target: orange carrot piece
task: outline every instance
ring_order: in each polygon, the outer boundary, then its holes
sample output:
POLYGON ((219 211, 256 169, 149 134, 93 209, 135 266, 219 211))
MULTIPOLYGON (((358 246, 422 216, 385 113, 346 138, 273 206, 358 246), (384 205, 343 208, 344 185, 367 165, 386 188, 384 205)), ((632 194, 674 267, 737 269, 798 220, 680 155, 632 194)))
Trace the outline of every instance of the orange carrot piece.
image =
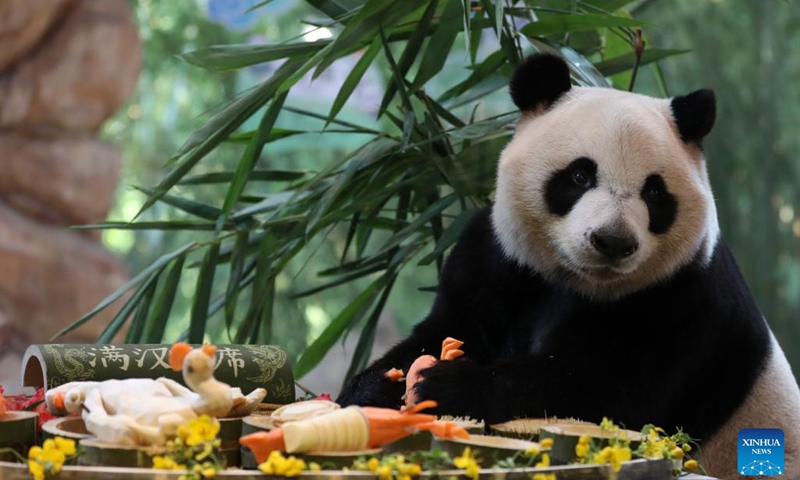
POLYGON ((392 382, 396 383, 396 382, 400 381, 400 379, 404 377, 404 373, 402 370, 395 368, 391 368, 391 369, 386 372, 385 372, 384 376, 392 382))

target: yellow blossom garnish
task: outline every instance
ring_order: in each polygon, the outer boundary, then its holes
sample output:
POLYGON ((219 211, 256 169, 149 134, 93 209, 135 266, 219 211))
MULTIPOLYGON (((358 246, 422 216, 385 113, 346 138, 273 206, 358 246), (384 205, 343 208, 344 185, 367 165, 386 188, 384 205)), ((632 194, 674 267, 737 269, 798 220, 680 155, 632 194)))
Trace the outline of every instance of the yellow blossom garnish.
POLYGON ((543 453, 541 461, 537 462, 535 465, 536 468, 545 468, 550 466, 550 457, 548 453, 543 453))
POLYGON ((590 450, 590 437, 585 435, 580 437, 577 444, 575 448, 576 456, 578 459, 582 459, 587 458, 590 450))
POLYGON ((314 462, 310 462, 309 464, 308 462, 308 469, 311 471, 321 471, 321 467, 318 463, 314 462))
POLYGON ((688 471, 693 472, 697 471, 699 466, 697 461, 692 459, 693 460, 689 460, 684 463, 684 468, 688 471))
POLYGON ((262 472, 268 475, 272 475, 288 477, 292 477, 299 476, 302 471, 306 469, 306 462, 293 456, 285 457, 278 451, 273 451, 265 462, 261 463, 258 467, 262 472))
POLYGON ((540 448, 535 445, 529 447, 525 450, 524 455, 532 458, 538 456, 540 452, 540 448))
POLYGON ((603 464, 610 464, 614 472, 619 472, 623 463, 631 460, 632 456, 631 448, 618 445, 604 447, 600 452, 594 454, 592 458, 592 463, 603 464))
POLYGON ((457 468, 466 470, 465 476, 474 480, 477 480, 480 474, 480 465, 474 454, 469 447, 465 447, 462 455, 453 459, 453 463, 457 468))
POLYGON ((35 480, 43 480, 47 474, 57 474, 61 469, 65 461, 76 454, 76 448, 74 440, 57 437, 53 439, 46 439, 42 447, 35 446, 30 448, 28 455, 28 468, 35 480))
POLYGON ((545 438, 540 441, 540 446, 543 448, 551 448, 554 442, 555 441, 551 438, 545 438))
POLYGON ((152 459, 154 469, 173 470, 186 470, 187 468, 185 464, 179 464, 174 460, 170 457, 166 456, 153 456, 152 459))
POLYGON ((217 420, 207 415, 201 415, 178 428, 178 436, 187 446, 196 446, 206 442, 210 442, 216 439, 220 429, 220 425, 217 420))
POLYGON ((532 480, 556 480, 556 475, 552 473, 537 473, 533 475, 532 480))
POLYGON ((611 420, 604 416, 600 424, 600 428, 607 431, 618 430, 619 428, 618 426, 614 424, 611 420))

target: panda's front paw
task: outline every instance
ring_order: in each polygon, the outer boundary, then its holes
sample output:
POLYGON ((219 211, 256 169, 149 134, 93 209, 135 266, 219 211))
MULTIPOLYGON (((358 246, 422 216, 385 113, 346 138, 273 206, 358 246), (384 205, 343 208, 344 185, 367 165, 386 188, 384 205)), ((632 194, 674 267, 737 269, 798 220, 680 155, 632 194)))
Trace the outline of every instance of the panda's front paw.
POLYGON ((455 360, 439 362, 434 366, 420 372, 423 379, 414 387, 419 401, 428 400, 433 400, 437 402, 437 408, 433 411, 438 415, 446 415, 484 419, 488 406, 488 400, 492 395, 492 380, 488 369, 469 359, 461 358, 455 360))
POLYGON ((386 378, 384 370, 365 370, 351 379, 343 389, 336 401, 341 406, 357 405, 362 406, 372 406, 388 408, 398 408, 402 405, 403 383, 393 382, 386 378))

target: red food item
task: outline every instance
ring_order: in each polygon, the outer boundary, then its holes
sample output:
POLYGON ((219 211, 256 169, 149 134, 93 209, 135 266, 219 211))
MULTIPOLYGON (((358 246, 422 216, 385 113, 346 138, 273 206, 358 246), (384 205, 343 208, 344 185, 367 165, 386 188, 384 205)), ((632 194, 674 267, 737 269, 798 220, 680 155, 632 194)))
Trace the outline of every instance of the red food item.
MULTIPOLYGON (((47 421, 56 417, 50 413, 44 400, 44 389, 39 387, 33 396, 19 395, 5 396, 5 411, 32 411, 39 414, 39 429, 47 421)), ((3 391, 0 386, 0 398, 2 397, 3 391)))
POLYGON ((406 390, 405 399, 406 405, 415 405, 418 401, 414 387, 421 379, 420 372, 425 369, 430 368, 440 361, 452 360, 465 354, 460 348, 463 344, 463 342, 448 336, 443 342, 441 355, 438 361, 433 355, 424 355, 417 358, 410 367, 406 376, 406 390))
POLYGON ((315 400, 328 401, 332 401, 331 395, 328 393, 323 393, 318 396, 317 396, 315 400))

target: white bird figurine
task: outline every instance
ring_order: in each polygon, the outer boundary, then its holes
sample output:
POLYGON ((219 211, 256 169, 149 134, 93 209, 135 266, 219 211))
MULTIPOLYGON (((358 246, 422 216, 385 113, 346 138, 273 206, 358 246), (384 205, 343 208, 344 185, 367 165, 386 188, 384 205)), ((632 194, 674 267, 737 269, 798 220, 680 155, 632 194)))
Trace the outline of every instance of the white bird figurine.
POLYGON ((265 388, 258 388, 245 397, 241 391, 215 379, 214 374, 216 347, 207 344, 197 350, 184 343, 175 343, 171 349, 169 358, 170 366, 177 371, 182 370, 184 380, 189 389, 168 378, 111 380, 99 382, 71 382, 47 391, 45 401, 52 414, 59 415, 80 412, 88 431, 97 437, 101 442, 118 445, 160 446, 176 436, 178 426, 203 414, 221 418, 246 416, 254 411, 267 394, 265 388))

